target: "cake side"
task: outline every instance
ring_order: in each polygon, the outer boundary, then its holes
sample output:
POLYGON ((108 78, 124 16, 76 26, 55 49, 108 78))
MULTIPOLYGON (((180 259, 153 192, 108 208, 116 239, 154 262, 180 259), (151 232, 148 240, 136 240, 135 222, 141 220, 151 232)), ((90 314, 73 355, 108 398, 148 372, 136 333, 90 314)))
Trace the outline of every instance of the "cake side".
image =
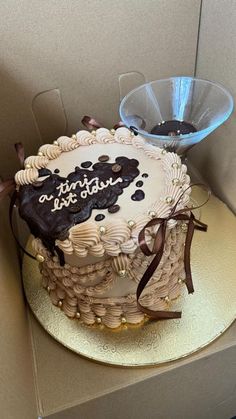
MULTIPOLYGON (((150 261, 139 249, 130 255, 121 254, 93 264, 80 267, 67 264, 61 266, 57 256, 52 257, 48 251, 43 247, 40 241, 36 239, 33 244, 35 251, 43 255, 44 260, 40 267, 42 276, 43 286, 47 289, 53 304, 61 308, 69 318, 80 318, 87 326, 96 323, 103 324, 110 328, 115 328, 124 323, 138 324, 144 320, 145 314, 137 308, 136 292, 137 286, 150 261)), ((154 310, 168 310, 171 302, 179 296, 185 276, 183 258, 185 236, 180 224, 170 230, 166 239, 164 252, 161 262, 140 299, 141 306, 154 310)))

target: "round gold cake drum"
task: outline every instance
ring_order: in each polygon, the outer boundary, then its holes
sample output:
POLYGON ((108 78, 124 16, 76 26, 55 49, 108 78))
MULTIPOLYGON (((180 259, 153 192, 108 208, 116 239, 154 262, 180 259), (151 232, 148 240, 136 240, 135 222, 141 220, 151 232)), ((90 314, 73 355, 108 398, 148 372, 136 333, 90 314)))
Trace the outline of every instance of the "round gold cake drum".
MULTIPOLYGON (((182 319, 154 322, 147 321, 141 326, 123 326, 116 330, 111 330, 99 325, 90 327, 83 324, 78 320, 70 320, 58 307, 54 307, 47 292, 42 288, 37 263, 26 256, 24 260, 23 274, 25 290, 28 302, 37 319, 49 334, 66 347, 87 358, 107 364, 133 367, 154 365, 175 360, 188 355, 204 347, 223 333, 236 318, 236 277, 235 256, 236 234, 236 219, 224 204, 215 197, 211 197, 210 201, 201 210, 201 220, 208 224, 208 233, 195 232, 191 254, 191 262, 195 291, 194 295, 188 295, 185 289, 183 289, 183 296, 170 308, 182 310, 182 319)), ((199 203, 204 199, 202 190, 198 190, 194 197, 199 203)))

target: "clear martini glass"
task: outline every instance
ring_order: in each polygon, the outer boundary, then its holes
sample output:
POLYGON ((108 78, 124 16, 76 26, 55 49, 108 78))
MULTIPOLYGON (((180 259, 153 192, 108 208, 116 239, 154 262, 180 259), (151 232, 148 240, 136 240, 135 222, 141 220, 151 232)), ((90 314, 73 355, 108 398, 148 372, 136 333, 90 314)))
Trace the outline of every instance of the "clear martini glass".
POLYGON ((140 134, 150 143, 156 146, 175 152, 180 155, 183 163, 189 165, 189 170, 195 181, 199 182, 202 178, 200 174, 191 166, 187 160, 186 155, 191 148, 202 140, 216 129, 228 119, 233 110, 234 104, 232 96, 221 84, 206 80, 189 77, 171 77, 171 78, 149 82, 138 87, 127 94, 120 103, 120 114, 122 122, 136 134, 140 134))
POLYGON ((133 90, 126 95, 121 102, 120 107, 120 113, 121 119, 125 125, 144 137, 151 143, 157 146, 169 148, 181 156, 185 156, 188 150, 201 141, 228 119, 233 110, 233 99, 231 95, 221 84, 205 80, 189 77, 173 77, 168 79, 159 80, 144 84, 133 90))

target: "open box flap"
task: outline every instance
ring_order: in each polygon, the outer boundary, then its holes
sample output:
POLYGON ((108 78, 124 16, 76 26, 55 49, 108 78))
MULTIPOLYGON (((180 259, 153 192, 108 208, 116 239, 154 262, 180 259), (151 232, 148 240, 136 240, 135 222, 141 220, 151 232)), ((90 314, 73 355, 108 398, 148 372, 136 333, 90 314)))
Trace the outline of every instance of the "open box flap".
POLYGON ((0 217, 1 223, 0 246, 0 293, 1 297, 0 310, 0 340, 1 344, 0 359, 0 395, 1 417, 5 419, 16 418, 16 411, 19 418, 30 419, 37 417, 36 403, 34 381, 34 377, 32 365, 31 346, 29 335, 29 328, 22 291, 19 263, 17 249, 9 227, 8 212, 9 201, 0 202, 0 217))

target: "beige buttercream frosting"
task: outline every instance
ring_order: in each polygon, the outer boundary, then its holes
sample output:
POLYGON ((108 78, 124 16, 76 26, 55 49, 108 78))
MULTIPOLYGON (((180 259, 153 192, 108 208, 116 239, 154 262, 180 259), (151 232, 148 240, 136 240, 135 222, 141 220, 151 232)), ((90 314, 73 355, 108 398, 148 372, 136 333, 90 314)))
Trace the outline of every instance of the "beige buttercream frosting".
POLYGON ((25 185, 30 184, 34 182, 38 179, 39 176, 38 171, 36 168, 28 168, 30 169, 21 170, 16 173, 15 177, 15 181, 17 185, 25 185))
POLYGON ((51 160, 55 159, 60 156, 61 152, 62 154, 62 150, 58 145, 48 144, 44 144, 46 145, 42 145, 39 149, 39 153, 41 153, 46 157, 51 160))
POLYGON ((24 164, 25 166, 28 165, 32 167, 37 169, 44 168, 46 167, 49 161, 47 157, 45 156, 30 156, 25 159, 24 164))
MULTIPOLYGON (((97 322, 97 317, 106 326, 110 328, 116 328, 126 321, 127 323, 136 324, 143 321, 145 315, 137 308, 136 293, 137 284, 150 262, 148 258, 138 249, 132 254, 124 254, 97 262, 97 263, 80 267, 71 266, 67 263, 61 267, 57 256, 51 257, 49 253, 43 246, 39 239, 34 239, 33 244, 34 249, 44 255, 45 261, 40 265, 43 278, 43 285, 49 292, 52 302, 56 305, 60 304, 61 308, 69 318, 79 317, 86 325, 91 325, 97 322)), ((176 299, 179 295, 181 290, 181 283, 180 279, 184 279, 183 253, 185 237, 180 224, 168 231, 162 260, 140 299, 142 305, 153 310, 168 310, 169 301, 176 299)))

